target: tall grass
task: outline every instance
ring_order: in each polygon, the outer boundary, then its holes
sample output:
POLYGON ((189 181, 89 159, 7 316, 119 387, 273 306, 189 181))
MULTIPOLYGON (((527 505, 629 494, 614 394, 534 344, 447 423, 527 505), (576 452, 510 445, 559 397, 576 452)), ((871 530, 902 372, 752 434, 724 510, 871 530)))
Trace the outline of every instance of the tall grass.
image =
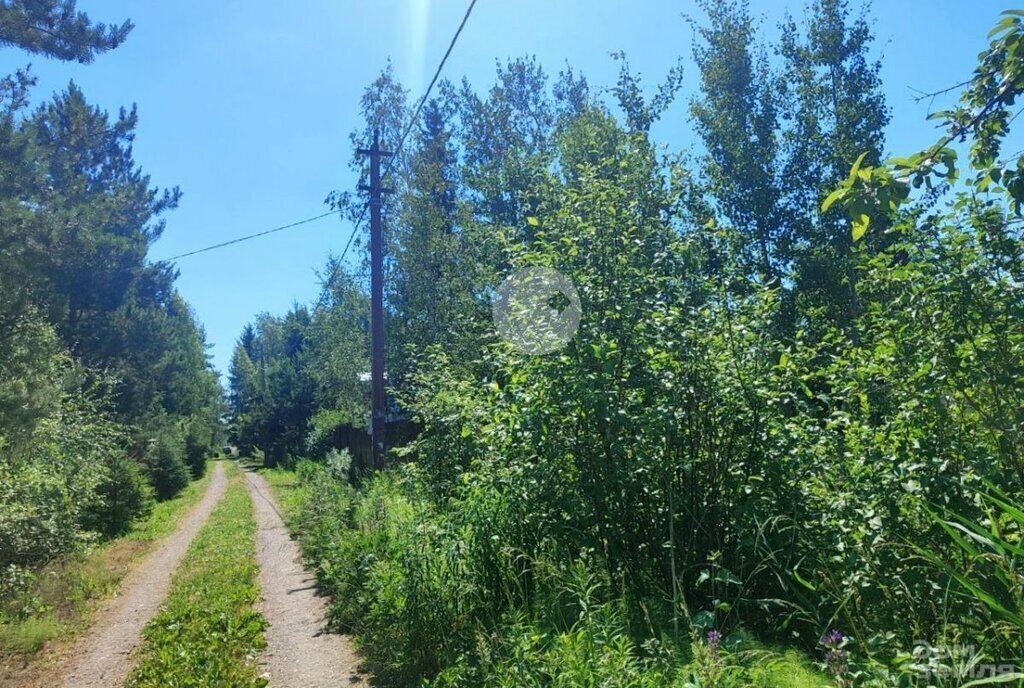
POLYGON ((929 513, 947 535, 954 550, 918 547, 918 552, 950 579, 950 594, 971 605, 977 613, 966 621, 951 626, 948 633, 954 641, 954 648, 929 648, 927 660, 930 664, 920 666, 948 685, 967 685, 963 682, 971 678, 970 685, 1006 684, 1012 681, 1017 685, 1024 685, 1024 510, 1014 504, 1012 497, 991 483, 975 494, 983 517, 971 518, 944 508, 929 513))
MULTIPOLYGON (((298 507, 292 522, 307 559, 315 568, 322 588, 334 598, 330 619, 336 629, 354 633, 369 668, 380 686, 607 686, 629 688, 700 685, 700 651, 708 646, 703 635, 695 631, 675 638, 671 630, 668 595, 665 600, 649 600, 641 621, 610 581, 594 552, 579 552, 572 556, 517 551, 502 542, 501 517, 482 503, 449 503, 443 511, 436 508, 415 467, 408 466, 378 475, 358 491, 314 464, 302 463, 292 479, 279 472, 272 482, 278 492, 290 491, 298 507)), ((797 653, 782 654, 762 648, 738 631, 717 651, 724 662, 724 677, 713 685, 794 686, 829 686, 825 676, 797 653)))

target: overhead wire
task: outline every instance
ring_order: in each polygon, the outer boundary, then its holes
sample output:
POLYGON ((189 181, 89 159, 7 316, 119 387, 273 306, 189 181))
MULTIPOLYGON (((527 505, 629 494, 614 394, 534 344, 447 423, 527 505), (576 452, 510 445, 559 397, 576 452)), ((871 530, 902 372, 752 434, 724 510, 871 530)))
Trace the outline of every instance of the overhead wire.
MULTIPOLYGON (((478 0, 471 0, 463 17, 453 36, 426 89, 418 101, 415 111, 404 129, 396 147, 387 164, 381 176, 382 184, 389 175, 398 159, 407 137, 419 119, 422 109, 436 83, 462 32, 478 0)), ((355 235, 364 218, 367 205, 364 204, 354 229, 338 261, 339 263, 343 261, 355 235)))
MULTIPOLYGON (((426 89, 419 100, 412 116, 404 128, 397 145, 381 177, 382 181, 389 175, 393 168, 408 136, 418 120, 423 107, 442 72, 478 0, 471 0, 464 15, 426 89)), ((308 218, 267 230, 244 236, 163 259, 158 262, 168 262, 222 248, 293 228, 342 212, 342 207, 308 218)), ((365 219, 367 205, 364 204, 337 263, 342 263, 365 219)))
POLYGON ((328 216, 340 213, 341 209, 335 209, 313 217, 308 218, 260 232, 248 235, 181 254, 163 259, 157 262, 167 262, 221 248, 296 227, 302 225, 310 223, 328 216))

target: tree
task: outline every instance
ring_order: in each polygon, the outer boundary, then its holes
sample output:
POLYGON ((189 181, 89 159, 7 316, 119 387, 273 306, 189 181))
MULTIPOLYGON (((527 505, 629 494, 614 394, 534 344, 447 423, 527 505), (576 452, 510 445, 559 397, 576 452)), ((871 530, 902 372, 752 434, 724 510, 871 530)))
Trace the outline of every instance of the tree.
MULTIPOLYGON (((49 433, 75 414, 84 428, 111 426, 119 444, 108 443, 92 477, 93 499, 69 515, 74 528, 97 528, 110 535, 121 531, 148 503, 147 493, 125 461, 147 458, 150 438, 166 435, 171 448, 187 443, 194 473, 199 474, 219 426, 220 387, 205 355, 205 336, 188 306, 174 290, 175 271, 169 266, 148 264, 146 254, 165 226, 158 216, 177 205, 179 190, 156 190, 134 160, 131 147, 138 115, 133 107, 112 117, 91 104, 75 83, 30 113, 26 107, 33 79, 23 71, 0 80, 0 248, 0 352, 0 441, 10 454, 2 459, 10 465, 30 466, 42 457, 60 466, 66 451, 92 456, 82 448, 52 441, 49 433)), ((55 58, 85 62, 121 43, 131 29, 130 22, 113 27, 93 23, 70 2, 0 1, 0 44, 55 58)), ((166 498, 182 485, 176 479, 158 491, 166 498)))
POLYGON ((452 120, 454 112, 450 93, 446 100, 433 99, 426 104, 410 157, 407 191, 401 201, 399 214, 392 218, 395 256, 394 278, 390 285, 391 315, 388 322, 390 362, 388 368, 393 386, 402 386, 415 364, 416 356, 421 355, 430 347, 444 341, 451 352, 460 348, 473 336, 466 317, 475 307, 472 297, 475 268, 468 256, 467 238, 459 222, 458 189, 458 162, 452 120))
POLYGON ((15 46, 32 53, 63 60, 90 63, 96 55, 118 47, 126 38, 134 26, 128 19, 117 27, 92 22, 85 13, 76 11, 76 0, 1 0, 0 5, 0 46, 15 46))
POLYGON ((692 101, 691 110, 706 150, 703 161, 705 184, 719 217, 737 231, 742 238, 739 248, 748 273, 766 284, 774 284, 787 270, 792 229, 781 204, 784 182, 780 174, 779 80, 770 68, 765 49, 756 47, 757 25, 749 15, 745 2, 709 3, 703 5, 708 17, 708 25, 698 27, 698 34, 704 41, 694 46, 694 58, 700 73, 701 97, 692 101))
POLYGON ((462 144, 463 166, 462 177, 475 214, 506 226, 520 226, 525 216, 534 212, 533 200, 526 195, 530 180, 549 160, 550 138, 555 122, 555 115, 547 89, 547 76, 535 58, 519 58, 497 65, 497 79, 485 98, 478 96, 466 81, 459 90, 460 137, 462 144))
MULTIPOLYGON (((780 50, 784 60, 784 78, 780 81, 781 97, 788 126, 785 135, 786 154, 784 180, 786 195, 784 201, 791 224, 792 254, 798 298, 807 300, 806 307, 818 307, 831 322, 850 323, 860 310, 852 239, 840 212, 821 212, 820 201, 846 176, 852 164, 863 154, 863 165, 876 165, 883 156, 885 126, 890 116, 881 91, 880 62, 870 60, 869 52, 873 38, 865 16, 852 17, 846 0, 824 0, 811 6, 803 33, 791 18, 784 24, 780 50)), ((872 243, 878 249, 884 240, 881 230, 872 243)))

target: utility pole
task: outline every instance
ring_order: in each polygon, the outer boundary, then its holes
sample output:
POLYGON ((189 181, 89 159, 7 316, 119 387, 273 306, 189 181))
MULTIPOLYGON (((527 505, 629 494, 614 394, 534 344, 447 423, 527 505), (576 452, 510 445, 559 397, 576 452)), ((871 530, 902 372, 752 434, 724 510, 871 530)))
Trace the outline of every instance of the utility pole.
POLYGON ((380 150, 379 131, 375 129, 371 149, 357 149, 357 154, 370 156, 370 185, 360 185, 360 189, 369 192, 371 273, 371 372, 372 404, 371 427, 373 468, 377 470, 383 468, 386 447, 385 438, 386 403, 384 373, 385 365, 384 317, 383 300, 383 255, 384 249, 381 210, 382 194, 391 191, 381 187, 380 162, 382 157, 394 154, 380 150))

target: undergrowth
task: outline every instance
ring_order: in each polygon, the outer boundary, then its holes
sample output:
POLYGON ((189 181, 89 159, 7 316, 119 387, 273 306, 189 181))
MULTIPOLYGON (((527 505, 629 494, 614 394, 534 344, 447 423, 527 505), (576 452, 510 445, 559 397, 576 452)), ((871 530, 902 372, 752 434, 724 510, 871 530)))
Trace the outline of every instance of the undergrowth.
POLYGON ((414 468, 408 467, 379 475, 358 492, 314 463, 302 462, 296 474, 278 469, 266 474, 279 498, 292 505, 286 511, 325 592, 332 596, 331 621, 335 629, 354 633, 367 666, 379 685, 447 687, 602 686, 628 688, 736 686, 807 688, 830 685, 827 677, 799 652, 773 652, 735 628, 714 651, 714 661, 722 663, 722 676, 712 683, 705 678, 709 664, 707 629, 680 619, 679 632, 674 631, 663 602, 649 599, 641 620, 602 574, 596 554, 587 551, 568 558, 529 556, 502 546, 499 530, 476 528, 455 508, 439 513, 425 493, 414 468))
POLYGON ((79 633, 88 626, 92 609, 98 601, 112 594, 134 563, 151 550, 154 543, 172 533, 186 512, 195 506, 206 492, 212 471, 207 473, 203 478, 193 482, 174 498, 156 504, 146 518, 134 524, 125 536, 59 558, 36 572, 19 569, 16 576, 2 577, 9 589, 0 591, 0 657, 10 662, 21 663, 28 661, 50 641, 79 633))

